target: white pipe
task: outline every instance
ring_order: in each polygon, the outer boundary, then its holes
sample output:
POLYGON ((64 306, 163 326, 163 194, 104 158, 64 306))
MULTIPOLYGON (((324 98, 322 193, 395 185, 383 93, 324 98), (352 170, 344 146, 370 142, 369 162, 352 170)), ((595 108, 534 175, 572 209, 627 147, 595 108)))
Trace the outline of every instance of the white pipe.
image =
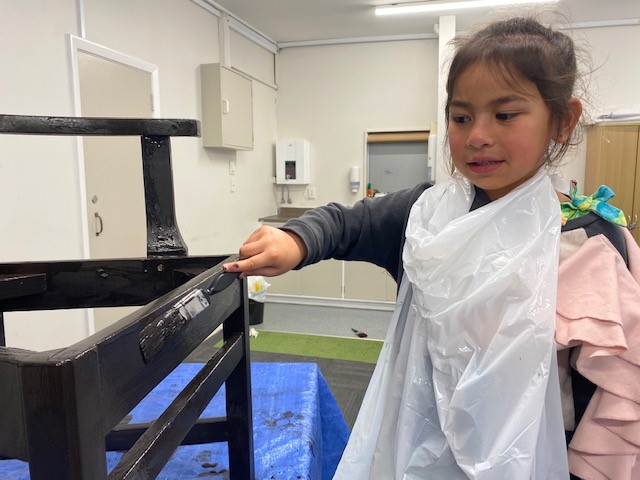
POLYGON ((83 0, 76 0, 76 5, 77 9, 76 10, 77 20, 78 36, 83 39, 86 38, 85 28, 84 13, 84 4, 83 0))
POLYGON ((396 3, 388 5, 381 5, 376 7, 375 14, 379 16, 385 15, 444 12, 450 13, 453 11, 486 8, 490 8, 503 5, 513 5, 537 3, 547 3, 556 2, 559 0, 470 0, 466 1, 446 2, 429 1, 410 3, 396 3))
POLYGON ((233 13, 211 0, 192 0, 192 1, 217 17, 221 17, 224 12, 229 18, 229 26, 239 33, 263 48, 274 54, 278 52, 278 46, 276 42, 260 31, 251 25, 237 17, 233 13))
POLYGON ((218 17, 220 17, 222 12, 206 1, 204 0, 192 0, 194 4, 195 3, 210 13, 218 17))
POLYGON ((295 47, 311 46, 330 45, 379 42, 398 41, 412 40, 433 39, 437 39, 438 35, 434 33, 432 34, 426 33, 428 34, 417 34, 397 35, 381 36, 359 37, 334 39, 312 40, 301 41, 281 42, 277 44, 280 49, 295 47))
POLYGON ((562 29, 578 29, 599 28, 606 27, 629 26, 635 26, 640 25, 640 18, 632 18, 628 19, 624 19, 604 20, 599 21, 579 22, 573 23, 573 24, 560 27, 562 29))
POLYGON ((278 53, 278 45, 273 41, 263 35, 258 33, 253 29, 249 27, 244 23, 232 16, 229 16, 229 27, 231 28, 256 44, 273 54, 278 53))
POLYGON ((607 123, 621 123, 640 122, 640 113, 635 115, 615 116, 609 116, 602 118, 597 119, 594 124, 607 123))
MULTIPOLYGON (((348 44, 411 40, 434 39, 438 39, 438 24, 434 24, 434 29, 436 33, 379 36, 363 37, 355 37, 315 40, 307 40, 283 42, 279 42, 277 45, 279 49, 298 47, 348 44)), ((581 29, 640 25, 640 18, 632 19, 617 19, 587 22, 580 22, 568 25, 560 26, 559 29, 581 29)))

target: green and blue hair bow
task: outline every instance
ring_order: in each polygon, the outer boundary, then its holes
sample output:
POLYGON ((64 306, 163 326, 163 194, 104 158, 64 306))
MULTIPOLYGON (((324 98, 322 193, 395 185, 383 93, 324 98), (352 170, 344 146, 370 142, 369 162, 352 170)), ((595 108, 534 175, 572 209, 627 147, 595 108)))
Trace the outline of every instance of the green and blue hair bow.
POLYGON ((625 216, 621 209, 607 203, 616 194, 608 187, 602 184, 595 193, 589 196, 577 195, 577 182, 571 181, 569 196, 571 200, 568 202, 561 202, 561 212, 563 224, 570 220, 584 216, 592 212, 612 223, 626 227, 627 223, 625 216))

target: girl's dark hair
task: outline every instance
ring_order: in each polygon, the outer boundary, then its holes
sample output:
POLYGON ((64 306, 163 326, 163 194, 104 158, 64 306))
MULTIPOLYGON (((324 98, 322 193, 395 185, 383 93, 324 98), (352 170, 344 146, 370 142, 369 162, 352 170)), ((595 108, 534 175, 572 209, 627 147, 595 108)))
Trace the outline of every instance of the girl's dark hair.
MULTIPOLYGON (((518 17, 496 22, 470 36, 455 40, 455 53, 451 64, 447 82, 447 98, 445 117, 448 126, 450 107, 454 85, 459 76, 471 66, 479 63, 485 65, 500 75, 509 85, 516 86, 518 78, 525 79, 535 84, 542 98, 549 109, 554 133, 559 135, 563 119, 570 113, 569 101, 573 94, 578 72, 574 43, 567 35, 551 29, 530 18, 518 17)), ((550 162, 562 158, 569 146, 578 143, 573 131, 568 140, 562 143, 552 142, 548 153, 550 162)))

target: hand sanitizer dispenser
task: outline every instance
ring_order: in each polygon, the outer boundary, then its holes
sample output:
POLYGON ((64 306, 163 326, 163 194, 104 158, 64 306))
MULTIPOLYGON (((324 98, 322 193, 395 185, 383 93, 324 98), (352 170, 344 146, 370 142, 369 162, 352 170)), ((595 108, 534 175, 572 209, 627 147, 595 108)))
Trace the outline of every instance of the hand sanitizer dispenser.
POLYGON ((359 191, 360 187, 360 168, 357 166, 355 166, 350 168, 350 176, 349 174, 350 185, 352 193, 356 193, 359 191))
POLYGON ((310 164, 309 153, 310 149, 308 140, 281 140, 276 142, 276 184, 310 184, 310 164))

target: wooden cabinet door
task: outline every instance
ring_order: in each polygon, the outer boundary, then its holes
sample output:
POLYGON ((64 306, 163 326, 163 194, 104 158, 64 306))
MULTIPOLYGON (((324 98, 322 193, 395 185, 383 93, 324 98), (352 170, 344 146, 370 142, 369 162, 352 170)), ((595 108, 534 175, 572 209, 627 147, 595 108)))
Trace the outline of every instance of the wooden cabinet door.
POLYGON ((591 127, 587 139, 587 155, 584 193, 588 195, 594 193, 600 185, 606 185, 612 189, 617 196, 609 202, 622 209, 627 216, 632 214, 634 207, 634 192, 636 184, 636 171, 638 144, 638 126, 632 125, 608 125, 591 127))
MULTIPOLYGON (((602 184, 609 186, 617 196, 609 202, 622 209, 629 223, 636 223, 640 214, 640 125, 601 125, 588 128, 584 193, 591 194, 602 184)), ((640 229, 636 228, 631 230, 635 239, 640 243, 640 229)))

